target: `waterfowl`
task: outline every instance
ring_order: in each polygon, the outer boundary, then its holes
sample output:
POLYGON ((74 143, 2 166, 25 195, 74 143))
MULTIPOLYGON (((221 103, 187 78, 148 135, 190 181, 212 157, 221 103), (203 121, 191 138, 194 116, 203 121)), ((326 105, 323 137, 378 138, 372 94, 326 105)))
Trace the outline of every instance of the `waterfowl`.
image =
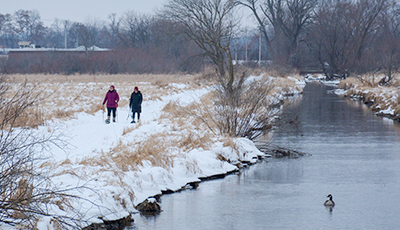
POLYGON ((324 205, 329 207, 333 207, 335 204, 333 200, 332 201, 333 198, 331 194, 330 194, 326 197, 330 198, 324 202, 324 205))

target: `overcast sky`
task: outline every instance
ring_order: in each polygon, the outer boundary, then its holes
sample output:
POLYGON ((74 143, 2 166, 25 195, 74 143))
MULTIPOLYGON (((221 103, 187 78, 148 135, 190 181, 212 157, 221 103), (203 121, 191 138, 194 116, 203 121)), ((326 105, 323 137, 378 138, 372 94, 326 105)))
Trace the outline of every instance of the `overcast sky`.
POLYGON ((46 26, 50 26, 54 21, 56 19, 67 20, 79 22, 83 22, 89 19, 93 19, 108 20, 108 16, 113 13, 115 13, 120 16, 125 12, 132 10, 138 13, 152 14, 157 8, 161 8, 168 0, 0 0, 0 13, 4 14, 8 13, 12 14, 19 9, 28 10, 38 10, 42 20, 46 26))

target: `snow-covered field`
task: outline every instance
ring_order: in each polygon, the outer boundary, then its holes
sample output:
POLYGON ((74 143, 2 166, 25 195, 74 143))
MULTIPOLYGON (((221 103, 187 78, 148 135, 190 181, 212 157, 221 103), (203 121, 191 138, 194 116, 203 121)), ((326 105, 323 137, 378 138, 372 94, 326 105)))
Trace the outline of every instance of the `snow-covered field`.
MULTIPOLYGON (((73 81, 67 80, 39 84, 51 94, 51 100, 42 102, 48 117, 44 124, 38 128, 37 132, 61 134, 67 145, 62 148, 54 146, 46 153, 48 158, 43 161, 42 168, 51 172, 53 184, 57 187, 66 189, 83 186, 84 188, 69 191, 73 195, 84 198, 80 200, 71 200, 69 204, 60 204, 52 206, 50 213, 77 217, 76 210, 80 213, 79 218, 95 223, 102 222, 98 217, 110 220, 118 219, 138 211, 134 208, 149 197, 160 193, 164 190, 179 190, 189 182, 200 181, 199 178, 230 172, 239 168, 235 165, 241 161, 256 162, 258 157, 265 155, 257 149, 252 141, 244 138, 231 138, 213 133, 203 124, 190 117, 178 117, 179 111, 168 113, 172 103, 189 108, 192 102, 198 102, 201 97, 206 97, 213 88, 208 84, 190 80, 181 80, 171 83, 166 82, 139 80, 97 80, 91 81, 87 78, 73 81), (100 105, 108 88, 112 83, 121 96, 116 123, 104 124, 105 115, 100 109, 100 105), (130 124, 128 98, 135 85, 139 87, 144 97, 140 124, 130 124), (67 114, 60 111, 73 111, 67 114)), ((277 98, 282 94, 300 94, 305 84, 299 77, 289 77, 284 79, 270 79, 279 83, 274 92, 277 98)), ((51 217, 45 217, 38 225, 38 229, 52 229, 51 217)))

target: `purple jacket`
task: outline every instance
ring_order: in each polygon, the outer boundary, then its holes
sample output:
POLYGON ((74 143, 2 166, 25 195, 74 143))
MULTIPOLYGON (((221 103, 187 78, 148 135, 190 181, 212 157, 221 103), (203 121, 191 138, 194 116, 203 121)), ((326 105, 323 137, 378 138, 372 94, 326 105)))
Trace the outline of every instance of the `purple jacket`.
POLYGON ((108 91, 103 102, 103 105, 107 102, 106 106, 109 108, 116 108, 118 107, 119 97, 118 92, 117 94, 116 90, 112 90, 114 91, 108 91))

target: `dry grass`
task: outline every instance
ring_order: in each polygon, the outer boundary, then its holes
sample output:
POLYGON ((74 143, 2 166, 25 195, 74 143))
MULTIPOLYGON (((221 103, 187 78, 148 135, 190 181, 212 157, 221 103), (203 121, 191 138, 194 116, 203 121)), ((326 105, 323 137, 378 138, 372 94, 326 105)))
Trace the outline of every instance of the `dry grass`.
POLYGON ((111 155, 111 160, 115 165, 119 169, 123 171, 137 170, 137 167, 143 165, 143 161, 147 161, 151 162, 152 166, 168 169, 172 166, 174 156, 170 154, 170 150, 168 149, 172 146, 168 146, 169 141, 167 141, 167 134, 154 134, 150 136, 144 141, 137 143, 120 143, 110 151, 111 155))
POLYGON ((182 118, 188 115, 182 108, 182 107, 175 102, 172 101, 170 102, 162 108, 162 111, 163 113, 160 118, 162 119, 169 118, 175 119, 182 118))
MULTIPOLYGON (((84 112, 92 115, 101 110, 104 97, 108 89, 111 84, 115 85, 116 89, 120 96, 119 107, 127 106, 129 99, 134 87, 138 86, 144 97, 144 101, 149 100, 161 100, 162 97, 182 91, 179 87, 174 87, 168 84, 172 82, 177 83, 182 83, 193 89, 201 87, 204 87, 199 79, 204 79, 202 75, 188 75, 184 74, 166 75, 154 75, 150 74, 138 75, 73 75, 42 75, 9 75, 8 77, 14 82, 16 91, 18 85, 22 84, 26 81, 30 83, 38 84, 37 90, 43 90, 47 95, 44 101, 43 99, 38 106, 40 119, 36 117, 33 119, 22 119, 30 121, 39 121, 40 124, 47 120, 58 119, 72 119, 76 113, 84 112)), ((288 81, 282 78, 277 80, 283 91, 290 93, 291 87, 295 87, 294 82, 288 83, 288 81)), ((264 77, 274 75, 274 73, 264 73, 264 77)), ((213 83, 210 80, 208 84, 213 83)), ((255 75, 260 74, 258 71, 255 75)), ((28 113, 32 115, 36 113, 28 113)), ((36 126, 34 124, 28 126, 36 126)))
MULTIPOLYGON (((210 122, 206 125, 204 120, 212 121, 213 117, 204 110, 205 105, 211 112, 214 105, 214 91, 202 96, 200 103, 193 103, 186 106, 182 106, 172 102, 168 103, 162 110, 160 121, 164 120, 171 124, 172 130, 151 135, 138 142, 132 140, 131 142, 121 141, 111 150, 98 152, 95 157, 84 157, 78 163, 79 165, 100 167, 100 171, 112 170, 117 173, 138 169, 146 160, 154 166, 158 166, 167 169, 171 167, 176 156, 184 157, 183 152, 188 152, 194 149, 209 149, 216 135, 210 130, 216 130, 215 124, 210 122)), ((111 84, 115 85, 121 99, 118 106, 126 106, 134 86, 138 86, 144 95, 144 100, 157 100, 166 95, 183 91, 178 87, 174 87, 169 83, 185 83, 191 90, 202 86, 199 82, 200 75, 185 75, 180 75, 14 75, 10 76, 18 83, 26 81, 38 83, 47 93, 48 97, 40 103, 41 111, 47 111, 41 116, 47 119, 68 119, 72 117, 78 112, 93 114, 101 110, 104 96, 111 84)), ((295 87, 295 81, 288 82, 286 78, 277 78, 276 83, 289 92, 290 88, 295 87)), ((135 130, 138 126, 124 127, 122 135, 126 136, 135 130)), ((196 162, 190 162, 187 166, 188 171, 193 172, 197 170, 196 162)), ((225 144, 238 151, 237 147, 233 141, 228 138, 225 144)), ((68 165, 73 163, 67 159, 58 165, 68 165)), ((264 77, 272 75, 265 72, 264 77)), ((73 173, 67 169, 64 173, 73 173)), ((45 167, 50 165, 42 165, 45 167)))
MULTIPOLYGON (((38 128, 38 126, 43 124, 45 120, 45 118, 43 115, 42 109, 41 109, 36 106, 34 107, 30 107, 21 112, 18 117, 17 116, 13 124, 14 127, 21 127, 38 128)), ((3 114, 0 114, 0 123, 4 123, 3 122, 4 117, 3 114)))
POLYGON ((340 81, 339 86, 341 88, 347 90, 347 89, 351 89, 361 84, 363 84, 356 78, 350 77, 340 81))
POLYGON ((125 135, 131 132, 136 129, 137 129, 137 126, 127 126, 129 127, 124 127, 122 135, 124 136, 125 135))
POLYGON ((400 119, 400 95, 398 95, 398 100, 397 104, 394 108, 395 112, 394 113, 398 115, 400 119))
MULTIPOLYGON (((160 119, 167 119, 177 129, 170 132, 155 133, 137 142, 120 142, 108 152, 101 152, 95 157, 82 159, 79 164, 91 166, 99 166, 103 168, 108 168, 114 170, 118 169, 122 172, 130 171, 134 171, 146 161, 150 162, 152 166, 162 167, 168 170, 172 167, 173 161, 178 153, 181 157, 185 157, 179 153, 188 152, 194 149, 201 149, 208 150, 212 142, 212 136, 207 132, 198 132, 197 130, 204 129, 202 122, 196 122, 196 118, 187 113, 183 108, 175 103, 170 102, 162 109, 163 113, 160 119)), ((195 162, 189 162, 186 166, 187 170, 194 173, 198 168, 195 162)), ((123 135, 126 135, 138 127, 124 128, 123 135)), ((189 105, 185 110, 189 110, 194 105, 189 105)))
POLYGON ((67 158, 68 159, 64 160, 61 164, 60 162, 60 167, 61 165, 72 164, 71 160, 67 158))
POLYGON ((103 109, 104 108, 102 104, 100 103, 95 103, 97 104, 93 104, 85 111, 89 114, 93 115, 98 111, 103 109))
POLYGON ((194 149, 199 149, 208 150, 211 144, 212 140, 211 141, 211 136, 207 133, 203 135, 192 132, 191 132, 187 134, 182 134, 180 139, 178 145, 179 148, 186 152, 188 152, 194 149))
POLYGON ((37 85, 36 90, 46 92, 45 100, 41 100, 38 106, 42 112, 41 119, 34 119, 42 121, 56 119, 68 119, 73 118, 76 113, 84 112, 92 115, 101 110, 104 97, 110 85, 115 85, 116 89, 120 96, 119 107, 127 106, 131 93, 136 85, 143 94, 145 100, 159 100, 164 96, 179 92, 182 90, 177 87, 170 86, 170 82, 186 84, 192 88, 200 88, 199 75, 176 74, 174 75, 154 75, 150 74, 138 75, 125 75, 121 74, 117 75, 49 75, 41 74, 39 75, 7 75, 13 85, 13 90, 17 91, 19 86, 25 82, 37 85))
POLYGON ((78 164, 86 166, 99 166, 104 167, 109 166, 109 160, 111 156, 111 154, 109 153, 105 153, 103 150, 95 155, 98 155, 95 157, 86 157, 82 158, 78 164))
POLYGON ((296 92, 300 92, 302 91, 301 86, 297 85, 295 79, 299 81, 303 79, 299 74, 295 74, 289 75, 291 77, 285 76, 281 76, 283 75, 273 72, 266 72, 262 75, 266 77, 272 76, 270 77, 274 77, 273 82, 272 80, 270 84, 274 87, 273 88, 270 92, 270 94, 282 93, 285 95, 291 96, 292 95, 296 92))
MULTIPOLYGON (((374 88, 379 87, 379 81, 386 76, 383 74, 365 74, 363 75, 359 75, 356 77, 349 77, 343 80, 339 83, 339 87, 343 89, 349 89, 357 87, 369 87, 374 88)), ((400 74, 395 74, 392 76, 393 78, 390 82, 390 87, 394 87, 396 88, 400 87, 400 74)))
POLYGON ((365 75, 354 78, 356 77, 351 77, 341 81, 339 87, 347 90, 347 97, 356 97, 362 99, 366 103, 370 104, 373 111, 380 111, 385 110, 390 108, 394 110, 394 117, 400 118, 400 75, 395 75, 391 82, 389 86, 380 86, 378 83, 382 76, 383 75, 372 76, 374 75, 365 75))
POLYGON ((174 142, 169 140, 167 133, 158 133, 149 136, 144 141, 126 143, 120 142, 108 152, 103 152, 99 154, 99 156, 88 158, 84 158, 79 164, 91 166, 100 166, 104 168, 109 168, 113 170, 119 170, 123 172, 137 170, 139 166, 143 165, 143 161, 149 161, 153 166, 168 169, 172 166, 174 155, 171 154, 171 149, 174 145, 174 142))
MULTIPOLYGON (((213 132, 217 129, 216 125, 212 120, 212 114, 207 113, 207 111, 210 111, 214 105, 212 98, 215 92, 210 92, 210 93, 203 95, 199 103, 195 102, 187 105, 186 106, 182 106, 174 102, 168 103, 162 110, 163 112, 160 117, 162 119, 166 119, 170 121, 174 127, 174 130, 186 130, 186 133, 190 133, 194 130, 203 130, 200 132, 213 132)), ((205 137, 204 141, 208 139, 205 137)), ((197 136, 196 138, 201 138, 197 136)))
POLYGON ((187 159, 186 160, 184 164, 185 164, 186 171, 189 173, 194 173, 194 174, 198 173, 202 173, 202 171, 198 165, 197 161, 193 160, 195 161, 191 161, 187 159))
POLYGON ((171 82, 180 83, 188 83, 192 82, 196 80, 198 76, 185 74, 167 75, 163 74, 159 75, 155 74, 142 74, 138 75, 122 74, 111 75, 103 74, 93 75, 87 74, 79 75, 81 74, 69 75, 56 75, 36 74, 26 75, 17 74, 13 75, 7 75, 17 83, 23 83, 26 79, 28 82, 43 83, 67 83, 65 82, 74 83, 89 83, 96 82, 101 83, 110 83, 133 82, 147 82, 153 85, 163 83, 167 84, 171 82))
POLYGON ((239 148, 235 141, 234 142, 233 138, 229 137, 225 137, 223 140, 223 146, 225 147, 229 147, 233 149, 238 152, 239 150, 239 148))
POLYGON ((55 109, 52 114, 49 114, 46 116, 50 117, 54 117, 58 119, 69 119, 74 113, 74 111, 68 110, 70 111, 61 109, 57 108, 59 109, 55 109))
MULTIPOLYGON (((161 117, 163 119, 168 119, 175 124, 175 130, 185 129, 186 130, 190 129, 199 130, 208 130, 214 134, 220 134, 225 131, 223 129, 224 125, 220 123, 217 119, 220 114, 215 114, 216 92, 213 91, 201 97, 200 102, 190 104, 186 106, 182 106, 172 102, 166 105, 162 110, 164 112, 161 117)), ((303 80, 300 75, 283 78, 275 78, 271 79, 271 75, 263 74, 264 78, 268 83, 264 85, 269 88, 264 91, 269 93, 266 98, 266 104, 273 100, 274 95, 283 93, 289 96, 302 91, 302 86, 297 85, 297 81, 303 80), (274 85, 279 86, 274 88, 274 85)), ((245 110, 243 110, 243 114, 245 114, 245 110)))
POLYGON ((74 170, 68 169, 67 170, 63 170, 58 173, 53 175, 54 176, 58 176, 68 174, 72 175, 76 177, 82 178, 82 175, 78 175, 74 170))

